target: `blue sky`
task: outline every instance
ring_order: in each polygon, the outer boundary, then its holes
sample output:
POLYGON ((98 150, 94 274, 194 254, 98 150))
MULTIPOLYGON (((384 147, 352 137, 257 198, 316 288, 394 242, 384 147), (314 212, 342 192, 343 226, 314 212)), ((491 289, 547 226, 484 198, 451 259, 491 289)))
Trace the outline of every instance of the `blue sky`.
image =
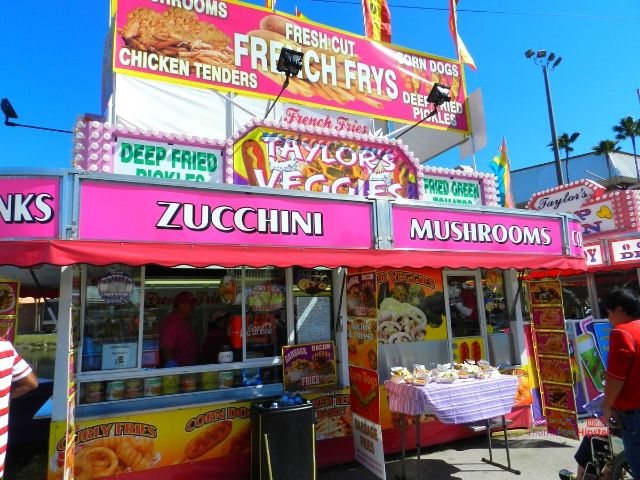
MULTIPOLYGON (((611 127, 628 114, 640 119, 640 101, 636 90, 640 87, 640 56, 638 52, 638 33, 640 29, 640 2, 636 0, 617 0, 606 2, 591 0, 539 1, 459 0, 459 31, 478 67, 477 73, 466 67, 467 92, 482 88, 486 117, 488 146, 476 154, 478 170, 487 171, 504 135, 508 146, 513 169, 553 160, 552 152, 546 145, 551 141, 542 70, 524 57, 524 51, 530 48, 557 52, 564 60, 550 76, 557 133, 581 131, 574 154, 586 153, 602 139, 613 138, 611 127)), ((0 54, 2 69, 0 76, 0 97, 9 97, 19 116, 18 122, 71 130, 77 114, 100 113, 102 54, 108 20, 108 0, 61 0, 56 2, 11 2, 2 7, 0 22, 0 54)), ((448 28, 448 0, 389 0, 392 18, 392 39, 394 44, 437 55, 453 58, 455 54, 448 28)), ((0 125, 0 167, 32 167, 65 168, 70 167, 71 135, 0 125)), ((276 9, 292 14, 296 5, 308 19, 358 34, 363 34, 362 12, 359 0, 277 0, 276 9)), ((460 164, 458 149, 454 149, 435 158, 431 164, 450 167, 460 164)), ((631 143, 622 143, 623 151, 631 151, 631 143)), ((261 0, 247 2, 262 5, 261 0)))

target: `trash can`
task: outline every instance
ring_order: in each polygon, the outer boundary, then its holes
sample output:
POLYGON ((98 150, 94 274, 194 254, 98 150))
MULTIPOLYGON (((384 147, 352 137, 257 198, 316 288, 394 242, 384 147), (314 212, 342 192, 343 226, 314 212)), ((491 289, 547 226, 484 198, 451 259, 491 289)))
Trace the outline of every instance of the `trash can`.
POLYGON ((315 441, 315 412, 312 402, 298 398, 297 402, 282 400, 274 400, 252 404, 251 413, 252 430, 251 461, 251 480, 316 480, 315 441))

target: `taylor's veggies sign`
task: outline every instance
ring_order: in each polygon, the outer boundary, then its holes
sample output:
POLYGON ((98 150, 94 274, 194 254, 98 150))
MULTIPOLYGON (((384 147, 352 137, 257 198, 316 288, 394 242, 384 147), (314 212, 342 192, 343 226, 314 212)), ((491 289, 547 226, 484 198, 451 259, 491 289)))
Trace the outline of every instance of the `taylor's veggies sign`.
POLYGON ((453 100, 440 107, 438 113, 424 122, 424 126, 468 132, 469 124, 465 103, 463 69, 457 61, 388 46, 294 17, 274 13, 265 9, 237 2, 208 0, 190 1, 144 0, 117 0, 114 71, 207 88, 215 88, 271 98, 279 94, 285 77, 275 69, 282 46, 304 52, 301 73, 293 79, 281 96, 293 102, 412 123, 425 117, 434 107, 426 102, 434 82, 451 86, 450 96, 453 100))
POLYGON ((418 164, 398 146, 361 140, 337 139, 333 136, 316 134, 302 134, 298 131, 259 127, 249 132, 234 144, 234 164, 233 183, 275 188, 366 196, 418 199, 418 185, 416 179, 418 164))

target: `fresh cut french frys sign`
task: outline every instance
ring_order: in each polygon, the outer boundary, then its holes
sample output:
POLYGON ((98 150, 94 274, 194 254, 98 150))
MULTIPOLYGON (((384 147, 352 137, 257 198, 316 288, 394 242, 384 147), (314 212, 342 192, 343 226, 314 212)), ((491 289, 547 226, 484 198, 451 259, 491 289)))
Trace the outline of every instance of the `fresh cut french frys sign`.
POLYGON ((482 195, 481 182, 478 180, 473 180, 440 176, 432 175, 425 175, 423 180, 424 184, 424 194, 423 199, 434 203, 445 204, 470 205, 482 205, 482 195))
POLYGON ((115 0, 116 11, 113 66, 114 72, 191 86, 236 92, 263 98, 272 98, 282 93, 282 100, 304 105, 412 123, 425 117, 433 110, 427 99, 435 82, 449 86, 451 100, 442 105, 435 114, 423 122, 420 126, 465 133, 470 130, 465 100, 464 72, 458 61, 386 45, 311 22, 305 19, 275 13, 254 5, 233 1, 115 0), (276 67, 282 47, 303 52, 301 72, 290 79, 288 87, 280 93, 285 76, 276 67))
POLYGON ((222 150, 218 148, 209 148, 191 145, 152 141, 132 138, 119 137, 116 143, 114 159, 114 173, 169 180, 179 180, 220 183, 222 179, 222 150))

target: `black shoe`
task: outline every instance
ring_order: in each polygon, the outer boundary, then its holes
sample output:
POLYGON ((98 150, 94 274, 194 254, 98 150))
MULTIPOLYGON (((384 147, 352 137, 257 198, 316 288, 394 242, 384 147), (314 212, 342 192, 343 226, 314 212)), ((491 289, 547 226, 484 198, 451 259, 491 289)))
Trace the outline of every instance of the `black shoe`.
POLYGON ((576 478, 575 474, 572 472, 566 469, 561 469, 563 470, 559 471, 559 476, 560 480, 575 480, 576 478))

